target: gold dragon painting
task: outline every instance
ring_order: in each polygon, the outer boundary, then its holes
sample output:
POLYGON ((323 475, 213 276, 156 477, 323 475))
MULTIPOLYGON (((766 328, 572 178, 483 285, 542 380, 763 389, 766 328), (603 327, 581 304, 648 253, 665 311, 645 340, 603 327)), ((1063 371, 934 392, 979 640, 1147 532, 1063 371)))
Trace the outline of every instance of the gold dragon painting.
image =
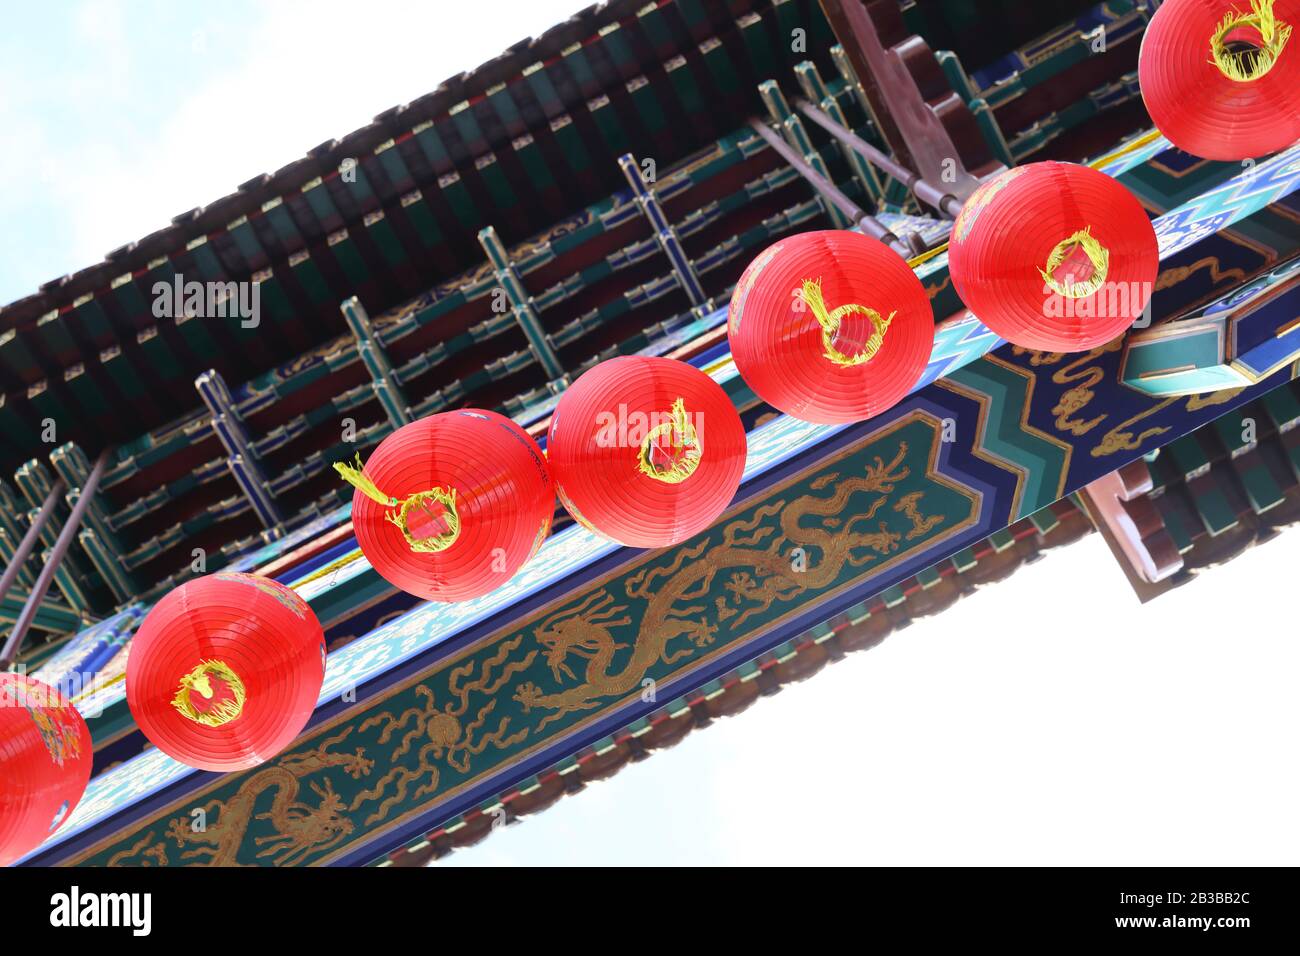
POLYGON ((471 646, 407 689, 405 706, 382 709, 319 730, 334 735, 283 756, 195 807, 174 808, 144 835, 118 847, 107 864, 210 865, 297 865, 325 860, 364 832, 394 825, 436 800, 445 799, 504 761, 640 694, 646 680, 668 680, 812 598, 845 586, 931 542, 936 529, 945 534, 965 527, 978 512, 977 494, 933 471, 939 424, 914 414, 855 452, 847 452, 811 479, 795 481, 766 500, 748 507, 686 547, 648 558, 500 636, 471 646), (928 506, 933 489, 964 513, 928 506), (332 749, 350 738, 355 748, 350 754, 332 749), (847 474, 845 465, 854 454, 863 462, 847 474), (195 809, 201 810, 206 825, 195 827, 195 809), (926 446, 909 456, 909 440, 926 446), (929 465, 913 476, 913 469, 929 455, 929 465))

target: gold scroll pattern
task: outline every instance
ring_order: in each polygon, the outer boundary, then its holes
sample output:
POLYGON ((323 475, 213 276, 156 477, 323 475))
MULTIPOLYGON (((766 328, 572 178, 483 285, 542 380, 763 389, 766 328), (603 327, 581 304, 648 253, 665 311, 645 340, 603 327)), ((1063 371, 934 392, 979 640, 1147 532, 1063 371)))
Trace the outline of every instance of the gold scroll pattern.
MULTIPOLYGON (((1122 337, 1072 358, 1053 373, 1052 382, 1066 387, 1053 407, 1054 424, 1058 431, 1077 437, 1089 434, 1111 418, 1111 414, 1092 404, 1096 396, 1095 388, 1113 374, 1101 360, 1105 354, 1123 349, 1122 337)), ((1143 421, 1180 401, 1186 401, 1186 411, 1191 412, 1230 401, 1243 390, 1236 387, 1202 395, 1178 396, 1160 400, 1106 430, 1089 453, 1094 457, 1104 457, 1124 451, 1131 452, 1140 450, 1147 440, 1170 431, 1168 426, 1137 427, 1143 421)), ((1067 353, 1052 353, 1014 347, 1011 354, 1026 358, 1031 367, 1058 365, 1067 358, 1067 353)))

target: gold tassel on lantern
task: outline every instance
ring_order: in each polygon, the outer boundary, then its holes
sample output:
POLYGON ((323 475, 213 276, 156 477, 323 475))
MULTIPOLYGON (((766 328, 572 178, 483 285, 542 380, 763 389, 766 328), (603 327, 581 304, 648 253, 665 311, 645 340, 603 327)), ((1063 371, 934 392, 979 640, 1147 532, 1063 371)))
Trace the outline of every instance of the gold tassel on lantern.
POLYGON ((852 303, 840 306, 830 313, 825 304, 822 289, 822 281, 818 280, 804 280, 801 289, 801 296, 812 312, 821 329, 825 357, 841 367, 852 367, 867 363, 878 354, 896 312, 891 313, 888 318, 883 317, 876 310, 852 303), (865 316, 871 324, 873 331, 860 350, 855 355, 849 355, 839 350, 834 344, 845 316, 858 313, 865 316))
POLYGON ((417 553, 437 553, 451 546, 459 537, 461 525, 456 505, 456 490, 437 487, 414 494, 403 500, 384 493, 364 472, 364 468, 358 454, 355 467, 346 463, 337 463, 333 466, 340 477, 375 502, 397 508, 397 512, 389 511, 385 518, 401 530, 411 550, 417 553), (411 528, 411 522, 421 513, 432 522, 441 521, 446 529, 430 535, 417 535, 411 528))
POLYGON ((1234 10, 1228 13, 1219 24, 1210 41, 1212 56, 1211 62, 1227 77, 1236 82, 1250 82, 1267 74, 1273 67, 1292 33, 1292 26, 1277 21, 1273 9, 1273 0, 1252 0, 1252 13, 1244 14, 1234 10), (1253 30, 1258 34, 1259 43, 1250 42, 1248 49, 1237 51, 1228 48, 1229 36, 1235 32, 1253 30))

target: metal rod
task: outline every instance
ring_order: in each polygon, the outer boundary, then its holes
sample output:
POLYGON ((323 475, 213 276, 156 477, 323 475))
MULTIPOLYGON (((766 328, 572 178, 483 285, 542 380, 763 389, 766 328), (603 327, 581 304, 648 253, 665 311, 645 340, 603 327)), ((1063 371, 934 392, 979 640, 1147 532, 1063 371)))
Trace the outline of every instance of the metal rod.
POLYGON ((11 562, 0 577, 0 603, 4 600, 31 554, 44 526, 48 523, 66 486, 64 481, 61 477, 55 483, 48 494, 38 514, 32 522, 18 546, 11 562))
POLYGON ((796 102, 797 109, 836 139, 848 146, 865 159, 910 189, 919 199, 949 218, 955 218, 961 209, 963 203, 952 194, 939 191, 908 169, 834 120, 822 110, 807 100, 801 99, 796 102))
POLYGON ((867 214, 829 180, 816 171, 781 138, 759 119, 750 119, 750 126, 827 201, 860 227, 867 234, 889 245, 904 256, 911 256, 917 252, 875 218, 867 214))
MULTIPOLYGON (((815 63, 806 60, 794 68, 806 101, 818 105, 825 115, 841 127, 849 127, 848 122, 840 105, 822 79, 815 63)), ((885 186, 877 169, 847 143, 839 142, 840 150, 866 192, 871 198, 874 211, 878 211, 885 198, 885 186)))
MULTIPOLYGON (((772 127, 796 154, 801 157, 807 165, 824 179, 830 180, 830 173, 821 154, 816 148, 801 120, 791 109, 783 91, 775 80, 769 79, 760 83, 758 89, 767 109, 772 127)), ((831 206, 826 210, 836 229, 853 229, 857 220, 837 206, 831 206)))
POLYGON ((46 563, 43 567, 0 655, 0 671, 9 668, 17 657, 25 637, 48 591, 57 570, 75 537, 82 519, 96 492, 109 458, 109 453, 106 449, 99 457, 80 492, 69 516, 57 538, 46 563))

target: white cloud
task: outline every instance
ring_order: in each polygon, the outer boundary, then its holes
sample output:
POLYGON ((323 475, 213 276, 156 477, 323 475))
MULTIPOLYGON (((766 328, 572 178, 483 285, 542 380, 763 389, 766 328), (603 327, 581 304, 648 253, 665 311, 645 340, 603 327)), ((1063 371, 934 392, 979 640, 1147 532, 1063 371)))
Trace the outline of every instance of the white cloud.
POLYGON ((579 0, 481 0, 474 4, 399 2, 282 2, 259 7, 257 21, 182 29, 169 39, 173 57, 134 61, 133 38, 116 3, 92 0, 78 8, 72 19, 74 38, 89 56, 63 64, 36 102, 29 78, 0 66, 0 80, 18 95, 0 110, 6 128, 5 181, 26 184, 23 198, 0 199, 0 211, 9 226, 21 218, 58 238, 36 260, 23 263, 20 274, 30 287, 15 289, 9 299, 33 291, 41 282, 95 263, 110 250, 165 226, 175 215, 228 194, 247 179, 291 162, 319 143, 367 124, 375 114, 429 92, 447 77, 479 65, 525 37, 539 34, 574 13, 579 0), (163 85, 190 89, 178 106, 154 117, 150 90, 163 85), (79 130, 69 119, 79 111, 95 111, 112 121, 79 130), (137 73, 130 97, 124 96, 131 69, 137 73))

